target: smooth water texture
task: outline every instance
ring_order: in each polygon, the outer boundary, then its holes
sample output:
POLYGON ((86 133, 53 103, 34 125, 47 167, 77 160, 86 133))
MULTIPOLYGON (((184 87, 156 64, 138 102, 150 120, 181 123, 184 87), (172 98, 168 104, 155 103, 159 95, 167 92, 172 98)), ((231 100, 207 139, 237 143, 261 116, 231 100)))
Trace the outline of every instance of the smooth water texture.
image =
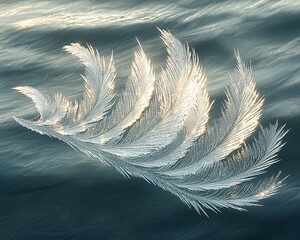
POLYGON ((102 1, 2 1, 0 5, 0 124, 1 131, 0 146, 0 239, 18 240, 33 239, 189 239, 298 239, 300 234, 300 164, 299 160, 300 112, 300 3, 294 0, 278 1, 265 0, 247 1, 162 1, 122 0, 102 1), (284 188, 275 196, 261 202, 264 207, 250 207, 246 213, 223 209, 221 214, 209 213, 210 218, 198 214, 184 205, 179 199, 141 179, 126 179, 113 169, 103 165, 97 160, 75 151, 60 141, 34 133, 20 126, 12 119, 11 114, 31 119, 36 117, 36 111, 30 100, 14 91, 13 87, 26 85, 50 92, 59 91, 73 99, 80 98, 84 86, 80 76, 84 69, 76 59, 61 50, 63 46, 72 42, 89 43, 99 50, 102 55, 109 56, 113 49, 119 86, 123 86, 129 73, 134 51, 137 47, 136 36, 158 71, 164 65, 166 53, 157 28, 170 30, 176 37, 194 47, 208 76, 208 85, 212 99, 216 99, 213 113, 218 114, 220 102, 224 99, 224 88, 228 83, 228 72, 232 72, 235 65, 234 50, 238 50, 244 59, 252 63, 259 92, 266 98, 262 121, 263 126, 276 120, 290 130, 285 139, 287 143, 278 156, 282 161, 274 165, 268 172, 275 173, 281 168, 284 176, 289 175, 284 188))

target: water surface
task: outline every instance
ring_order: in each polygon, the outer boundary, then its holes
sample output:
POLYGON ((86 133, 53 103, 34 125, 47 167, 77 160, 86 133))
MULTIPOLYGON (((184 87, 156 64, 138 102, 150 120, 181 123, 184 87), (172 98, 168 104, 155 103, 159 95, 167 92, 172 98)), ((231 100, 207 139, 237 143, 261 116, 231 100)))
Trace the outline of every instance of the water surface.
POLYGON ((275 1, 270 0, 252 1, 199 1, 195 0, 181 1, 144 1, 140 0, 86 1, 8 1, 1 0, 0 5, 0 124, 1 131, 0 146, 0 239, 18 240, 31 239, 174 239, 182 240, 205 239, 298 239, 300 219, 300 174, 299 147, 300 125, 300 4, 295 0, 275 1), (37 112, 30 101, 11 89, 17 86, 27 85, 51 92, 60 91, 73 99, 81 96, 83 84, 79 74, 83 72, 83 67, 73 57, 62 51, 63 46, 72 42, 90 43, 107 57, 113 49, 118 73, 118 82, 122 85, 126 80, 137 44, 137 36, 158 71, 164 64, 166 55, 157 27, 170 30, 176 37, 194 47, 207 73, 210 94, 218 103, 224 96, 224 88, 228 82, 228 74, 235 66, 234 50, 239 50, 243 58, 252 63, 259 91, 266 99, 262 120, 263 126, 278 119, 281 125, 285 124, 290 131, 284 140, 288 142, 278 156, 283 160, 271 168, 270 173, 282 169, 283 175, 290 175, 284 188, 275 197, 262 201, 263 207, 250 207, 246 213, 223 209, 222 214, 209 213, 210 218, 198 214, 184 205, 178 198, 140 179, 125 179, 113 169, 102 165, 97 159, 93 159, 75 151, 60 141, 36 134, 20 126, 12 119, 11 114, 33 119, 37 112))

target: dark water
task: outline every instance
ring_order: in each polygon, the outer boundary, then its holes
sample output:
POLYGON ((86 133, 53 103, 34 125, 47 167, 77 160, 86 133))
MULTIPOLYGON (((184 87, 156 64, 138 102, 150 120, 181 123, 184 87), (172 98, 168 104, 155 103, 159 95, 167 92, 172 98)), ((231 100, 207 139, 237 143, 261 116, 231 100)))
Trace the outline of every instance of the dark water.
POLYGON ((109 1, 34 1, 0 0, 0 205, 0 239, 18 240, 29 239, 157 239, 299 239, 300 231, 300 32, 300 2, 295 0, 229 1, 208 0, 168 1, 117 0, 109 1), (283 175, 290 175, 284 188, 275 197, 262 201, 263 207, 250 207, 246 213, 223 209, 221 214, 210 213, 210 218, 198 215, 195 210, 190 210, 176 197, 140 179, 125 179, 113 169, 104 166, 98 161, 75 151, 62 142, 32 132, 14 123, 11 114, 31 119, 37 114, 30 100, 11 90, 15 86, 26 85, 49 91, 60 91, 72 98, 80 96, 83 85, 79 75, 83 69, 76 60, 60 49, 71 42, 90 43, 104 55, 110 54, 113 48, 118 71, 118 79, 121 84, 126 79, 137 43, 135 37, 139 39, 157 69, 164 64, 166 54, 156 27, 169 30, 180 39, 190 43, 196 50, 209 77, 209 89, 213 98, 220 100, 223 96, 224 86, 228 83, 227 74, 235 67, 234 50, 238 49, 245 60, 252 62, 259 90, 266 99, 262 123, 273 122, 277 120, 291 130, 284 140, 288 142, 278 156, 283 160, 271 168, 272 173, 282 168, 283 175))

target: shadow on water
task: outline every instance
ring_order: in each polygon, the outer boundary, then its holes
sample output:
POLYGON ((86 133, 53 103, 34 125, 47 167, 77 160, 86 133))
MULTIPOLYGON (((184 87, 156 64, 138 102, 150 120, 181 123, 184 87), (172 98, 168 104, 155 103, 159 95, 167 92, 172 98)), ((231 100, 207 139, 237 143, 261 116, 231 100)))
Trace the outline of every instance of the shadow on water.
POLYGON ((246 17, 243 21, 244 24, 251 22, 253 26, 246 32, 247 37, 251 37, 256 38, 258 37, 268 39, 272 39, 272 44, 277 43, 283 43, 289 40, 299 37, 300 31, 299 27, 300 23, 300 19, 299 12, 295 11, 295 12, 284 13, 280 13, 267 17, 261 17, 257 16, 253 17, 246 17))

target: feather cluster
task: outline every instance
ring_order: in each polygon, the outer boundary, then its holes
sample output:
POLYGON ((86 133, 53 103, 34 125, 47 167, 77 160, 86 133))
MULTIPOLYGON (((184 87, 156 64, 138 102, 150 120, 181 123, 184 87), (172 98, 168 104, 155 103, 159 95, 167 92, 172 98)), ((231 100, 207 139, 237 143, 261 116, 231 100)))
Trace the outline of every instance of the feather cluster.
POLYGON ((200 213, 208 209, 219 211, 222 207, 243 210, 245 206, 258 205, 258 200, 268 197, 276 193, 283 180, 278 174, 263 180, 255 181, 255 177, 265 172, 267 168, 278 161, 276 157, 283 144, 282 139, 286 132, 277 123, 266 128, 260 127, 260 131, 251 143, 244 142, 258 127, 263 105, 263 99, 257 92, 251 68, 244 63, 236 52, 237 68, 230 78, 230 83, 226 90, 226 98, 222 110, 222 117, 213 121, 209 121, 209 114, 212 104, 207 89, 206 76, 193 49, 183 44, 166 31, 161 31, 161 37, 166 47, 168 56, 165 69, 156 77, 150 60, 140 46, 135 53, 130 75, 121 96, 117 97, 115 89, 116 71, 112 55, 108 61, 90 46, 86 48, 76 43, 63 47, 66 51, 77 57, 85 67, 84 80, 84 92, 81 101, 71 101, 61 94, 49 95, 27 86, 15 87, 16 90, 32 99, 39 114, 38 121, 30 121, 20 118, 14 117, 18 123, 36 132, 58 138, 74 148, 100 160, 101 162, 114 167, 125 176, 140 177, 174 194, 190 207, 194 208, 200 213))

